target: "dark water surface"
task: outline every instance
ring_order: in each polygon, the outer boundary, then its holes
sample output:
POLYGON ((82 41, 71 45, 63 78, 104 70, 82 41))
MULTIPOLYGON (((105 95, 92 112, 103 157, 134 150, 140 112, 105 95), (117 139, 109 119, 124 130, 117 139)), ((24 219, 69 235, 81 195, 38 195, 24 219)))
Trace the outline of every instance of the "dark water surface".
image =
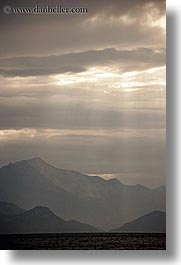
POLYGON ((58 233, 56 234, 18 234, 0 235, 0 249, 15 250, 36 250, 40 249, 49 250, 85 250, 149 250, 166 250, 166 234, 164 233, 128 233, 61 233, 63 234, 58 233))

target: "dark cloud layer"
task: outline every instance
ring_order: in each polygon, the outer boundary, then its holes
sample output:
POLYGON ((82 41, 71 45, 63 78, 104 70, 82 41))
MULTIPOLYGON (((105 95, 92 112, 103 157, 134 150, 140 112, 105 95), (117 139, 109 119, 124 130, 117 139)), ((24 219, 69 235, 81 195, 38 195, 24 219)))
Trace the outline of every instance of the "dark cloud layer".
POLYGON ((118 66, 120 73, 123 72, 145 70, 149 68, 161 66, 165 64, 165 50, 156 51, 147 48, 143 48, 132 50, 118 50, 109 48, 111 49, 97 50, 90 50, 85 52, 77 53, 72 53, 58 56, 38 57, 20 57, 5 59, 0 59, 0 74, 7 76, 32 76, 56 74, 65 73, 74 73, 86 71, 86 68, 93 66, 106 66, 113 67, 118 66))
POLYGON ((9 15, 4 14, 2 10, 4 5, 21 6, 33 6, 37 5, 37 1, 22 1, 9 1, 5 0, 0 3, 1 12, 0 17, 1 43, 0 50, 0 56, 4 57, 20 55, 40 55, 48 53, 51 54, 56 54, 68 51, 93 49, 111 47, 116 45, 125 47, 128 45, 134 47, 140 47, 143 45, 151 47, 159 45, 160 41, 164 41, 164 35, 162 31, 159 27, 152 27, 150 22, 146 22, 148 13, 154 17, 155 21, 165 14, 165 1, 157 0, 131 0, 127 1, 119 0, 107 1, 109 0, 89 1, 65 1, 38 1, 38 5, 48 5, 52 6, 56 4, 64 6, 86 6, 88 9, 88 13, 83 15, 17 15, 13 14, 9 15), (118 18, 123 15, 128 15, 133 21, 133 23, 125 23, 118 18), (95 18, 99 20, 94 21, 95 18))

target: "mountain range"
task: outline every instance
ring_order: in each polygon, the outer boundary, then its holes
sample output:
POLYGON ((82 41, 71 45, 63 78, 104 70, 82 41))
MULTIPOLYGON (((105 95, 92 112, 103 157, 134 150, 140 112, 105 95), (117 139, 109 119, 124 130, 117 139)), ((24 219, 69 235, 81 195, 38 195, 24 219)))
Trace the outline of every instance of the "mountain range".
POLYGON ((165 233, 166 231, 166 213, 164 212, 158 211, 154 211, 150 213, 149 213, 134 220, 130 222, 125 224, 121 227, 117 229, 112 230, 112 232, 128 232, 141 233, 165 233))
POLYGON ((23 209, 14 204, 4 202, 0 202, 0 234, 6 233, 4 234, 13 233, 13 234, 20 233, 64 233, 68 232, 72 233, 89 232, 97 232, 97 229, 89 225, 80 223, 76 221, 72 220, 70 221, 66 221, 59 217, 54 214, 50 209, 46 207, 38 206, 32 209, 28 210, 23 209))
POLYGON ((153 211, 165 211, 165 187, 154 189, 150 189, 140 185, 133 186, 125 185, 116 179, 106 180, 98 176, 88 176, 75 171, 57 168, 51 165, 39 158, 34 158, 29 160, 25 160, 7 165, 0 168, 0 201, 3 201, 17 204, 22 208, 29 209, 41 205, 50 209, 54 212, 56 216, 59 216, 65 220, 75 220, 78 222, 88 224, 99 229, 108 230, 120 227, 124 224, 153 211))

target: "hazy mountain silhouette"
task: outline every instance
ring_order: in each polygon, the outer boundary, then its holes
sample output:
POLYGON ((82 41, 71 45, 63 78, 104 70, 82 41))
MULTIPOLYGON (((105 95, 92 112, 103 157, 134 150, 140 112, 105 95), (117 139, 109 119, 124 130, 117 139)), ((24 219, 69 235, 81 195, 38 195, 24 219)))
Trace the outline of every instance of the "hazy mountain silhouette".
MULTIPOLYGON (((76 232, 95 232, 98 230, 92 226, 74 221, 66 221, 55 215, 50 209, 46 207, 39 206, 32 209, 18 214, 12 215, 1 215, 1 211, 0 214, 0 233, 51 233, 76 232)), ((14 206, 9 204, 9 208, 13 208, 14 206)), ((18 206, 16 206, 17 208, 18 210, 18 206)))
POLYGON ((106 229, 112 229, 154 210, 158 210, 165 211, 165 189, 149 189, 140 185, 132 186, 124 185, 116 179, 105 180, 97 176, 88 176, 72 170, 59 169, 52 166, 39 158, 35 158, 30 160, 25 160, 7 165, 0 169, 0 200, 16 203, 23 208, 31 208, 40 205, 47 206, 57 215, 67 220, 73 219, 83 223, 87 223, 99 228, 106 229))
POLYGON ((155 233, 165 233, 166 231, 166 213, 164 212, 158 211, 154 211, 152 212, 136 219, 131 222, 125 224, 119 228, 117 229, 111 230, 111 232, 136 232, 155 233))
POLYGON ((25 212, 25 210, 16 205, 12 203, 6 202, 0 202, 0 213, 1 217, 3 215, 16 215, 21 214, 25 212))

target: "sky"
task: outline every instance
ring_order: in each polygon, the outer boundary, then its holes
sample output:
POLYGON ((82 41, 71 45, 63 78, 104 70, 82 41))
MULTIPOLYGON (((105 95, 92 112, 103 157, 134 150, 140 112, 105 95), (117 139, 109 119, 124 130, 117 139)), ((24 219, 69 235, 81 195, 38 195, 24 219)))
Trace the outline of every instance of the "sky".
MULTIPOLYGON (((166 57, 165 36, 166 32, 165 1, 159 0, 114 0, 110 1, 104 0, 91 1, 85 0, 40 1, 37 5, 42 6, 87 7, 87 14, 40 14, 5 14, 0 11, 0 29, 1 33, 0 62, 0 165, 34 157, 39 157, 58 167, 76 170, 91 175, 99 175, 107 179, 115 177, 124 183, 130 185, 141 184, 152 188, 165 184, 165 99, 166 89, 165 85, 166 57)), ((25 5, 25 1, 1 1, 0 5, 1 11, 6 4, 15 7, 25 5)), ((35 6, 38 2, 27 0, 26 6, 35 6)))

